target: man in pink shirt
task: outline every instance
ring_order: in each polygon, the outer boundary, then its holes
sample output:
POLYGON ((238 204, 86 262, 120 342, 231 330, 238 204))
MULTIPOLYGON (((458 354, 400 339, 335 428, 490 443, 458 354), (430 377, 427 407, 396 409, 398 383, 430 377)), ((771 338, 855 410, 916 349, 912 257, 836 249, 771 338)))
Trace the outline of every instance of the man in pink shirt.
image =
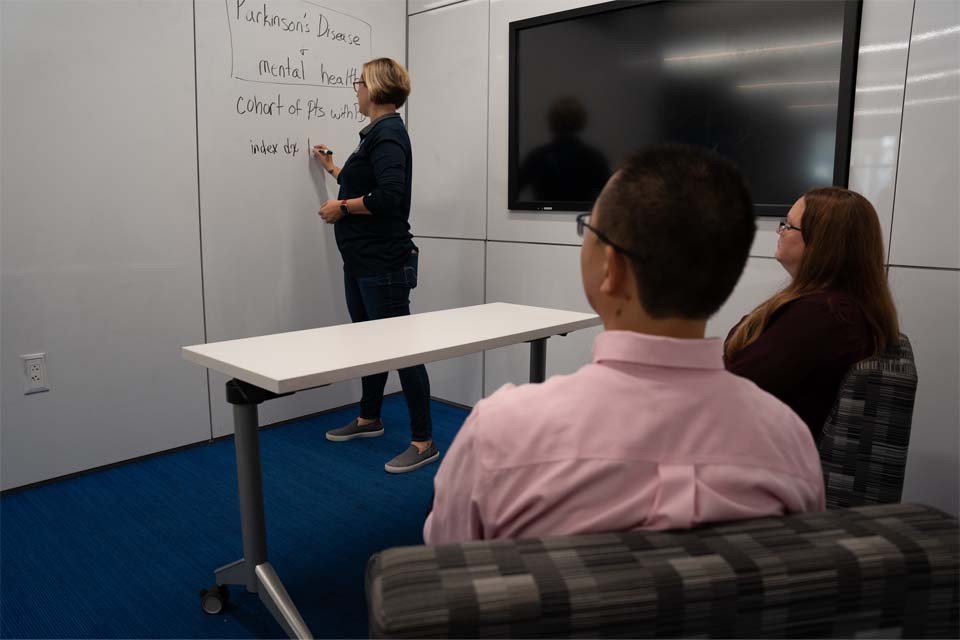
POLYGON ((725 371, 720 338, 704 339, 707 320, 724 303, 741 275, 755 232, 752 197, 736 166, 705 149, 674 145, 650 146, 632 158, 609 180, 591 212, 576 219, 582 237, 581 266, 584 292, 606 328, 595 340, 592 363, 569 375, 555 376, 541 384, 507 385, 476 405, 451 446, 436 475, 434 504, 423 531, 427 544, 507 537, 511 538, 644 529, 688 528, 701 523, 824 509, 824 493, 818 453, 808 428, 787 406, 751 382, 725 371))

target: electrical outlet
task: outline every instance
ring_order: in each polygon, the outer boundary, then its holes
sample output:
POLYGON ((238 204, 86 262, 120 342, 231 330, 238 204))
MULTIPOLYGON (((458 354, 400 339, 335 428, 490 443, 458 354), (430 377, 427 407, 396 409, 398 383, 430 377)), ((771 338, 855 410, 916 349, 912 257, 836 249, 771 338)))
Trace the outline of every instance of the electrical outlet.
POLYGON ((26 395, 42 392, 49 391, 44 353, 39 353, 35 354, 22 355, 21 359, 24 365, 25 387, 25 393, 26 395))

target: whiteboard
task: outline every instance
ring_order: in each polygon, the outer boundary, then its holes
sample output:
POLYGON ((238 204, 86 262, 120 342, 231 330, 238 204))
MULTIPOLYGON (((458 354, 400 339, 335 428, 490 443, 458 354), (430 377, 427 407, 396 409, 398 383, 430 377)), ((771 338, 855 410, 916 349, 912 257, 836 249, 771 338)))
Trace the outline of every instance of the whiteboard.
MULTIPOLYGON (((325 0, 322 4, 306 0, 203 0, 196 2, 197 102, 198 163, 207 339, 211 342, 350 322, 343 296, 342 264, 332 229, 316 215, 323 201, 337 196, 337 185, 308 154, 309 144, 324 143, 335 151, 334 160, 340 167, 358 143, 358 132, 368 121, 359 113, 352 81, 358 79, 364 62, 383 55, 405 63, 406 6, 396 0, 325 0)), ((358 399, 359 380, 267 403, 261 409, 261 423, 275 422, 358 399)), ((232 414, 224 399, 223 379, 211 373, 211 394, 214 435, 232 432, 232 414)))

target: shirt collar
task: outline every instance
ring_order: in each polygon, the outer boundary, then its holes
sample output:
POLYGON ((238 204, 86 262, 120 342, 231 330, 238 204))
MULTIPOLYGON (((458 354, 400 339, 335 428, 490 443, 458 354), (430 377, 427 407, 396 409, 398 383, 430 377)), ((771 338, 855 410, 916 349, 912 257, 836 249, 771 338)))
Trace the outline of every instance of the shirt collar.
POLYGON ((359 134, 361 138, 365 137, 374 127, 377 124, 389 118, 396 117, 400 117, 400 113, 395 111, 380 116, 373 120, 361 130, 359 134))
POLYGON ((604 331, 596 337, 593 346, 593 362, 598 363, 615 361, 674 368, 705 369, 724 369, 723 352, 723 343, 719 338, 699 339, 681 339, 656 336, 630 331, 604 331))

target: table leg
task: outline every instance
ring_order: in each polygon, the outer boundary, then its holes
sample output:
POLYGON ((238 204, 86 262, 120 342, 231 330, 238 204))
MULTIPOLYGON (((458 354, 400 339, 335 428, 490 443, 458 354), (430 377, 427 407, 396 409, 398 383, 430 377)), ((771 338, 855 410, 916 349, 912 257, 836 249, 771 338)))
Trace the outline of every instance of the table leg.
POLYGON ((234 405, 235 443, 245 569, 245 583, 249 592, 257 593, 256 567, 267 560, 265 521, 262 491, 262 475, 259 450, 258 417, 257 405, 234 405))
POLYGON ((218 585, 244 585, 250 593, 256 593, 290 638, 312 638, 311 634, 267 558, 266 534, 262 487, 262 474, 259 447, 258 416, 258 402, 277 396, 246 386, 239 395, 236 388, 231 392, 228 382, 228 398, 234 406, 235 441, 243 549, 243 558, 216 570, 215 574, 218 585))
POLYGON ((546 372, 546 338, 530 341, 530 368, 529 381, 533 383, 545 382, 546 372))

